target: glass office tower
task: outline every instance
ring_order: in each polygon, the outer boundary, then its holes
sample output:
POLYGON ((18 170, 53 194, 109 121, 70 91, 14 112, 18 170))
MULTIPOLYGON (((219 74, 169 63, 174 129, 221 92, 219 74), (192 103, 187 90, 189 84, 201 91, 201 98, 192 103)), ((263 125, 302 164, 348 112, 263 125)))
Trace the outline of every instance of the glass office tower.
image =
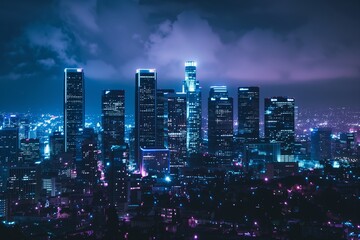
POLYGON ((295 127, 294 120, 295 114, 294 112, 295 102, 294 98, 282 97, 274 97, 270 98, 265 98, 265 137, 271 142, 280 142, 281 146, 281 161, 292 161, 294 156, 295 127))
POLYGON ((65 152, 70 153, 75 157, 76 149, 76 141, 80 134, 80 130, 84 128, 85 114, 85 97, 84 76, 84 72, 82 68, 65 68, 64 73, 64 128, 65 152))
POLYGON ((135 158, 140 168, 140 148, 146 149, 147 148, 152 148, 156 147, 156 139, 157 117, 156 107, 157 91, 157 74, 155 69, 139 69, 136 71, 135 104, 135 158))
POLYGON ((259 87, 239 87, 238 90, 238 138, 241 143, 245 143, 256 142, 259 140, 259 87))
POLYGON ((199 81, 196 78, 196 61, 185 61, 185 79, 183 83, 183 92, 185 92, 187 96, 187 144, 188 156, 191 156, 191 154, 197 153, 200 151, 201 143, 201 128, 202 122, 201 107, 201 89, 199 85, 199 81))
POLYGON ((112 145, 121 145, 124 143, 125 133, 125 90, 104 90, 102 96, 102 125, 103 131, 102 136, 104 159, 106 161, 110 159, 111 149, 112 145))
POLYGON ((209 153, 214 154, 216 157, 218 164, 223 165, 229 165, 233 156, 233 98, 228 97, 228 92, 226 86, 212 86, 210 90, 208 101, 208 149, 209 153))

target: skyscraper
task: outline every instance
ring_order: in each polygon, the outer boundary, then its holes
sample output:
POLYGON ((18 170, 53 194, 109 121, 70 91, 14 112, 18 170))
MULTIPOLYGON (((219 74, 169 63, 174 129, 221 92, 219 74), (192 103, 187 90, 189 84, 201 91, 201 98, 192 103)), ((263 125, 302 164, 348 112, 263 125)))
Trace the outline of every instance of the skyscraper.
POLYGON ((208 101, 208 147, 209 153, 215 154, 220 164, 225 165, 230 164, 233 154, 233 99, 230 97, 228 97, 228 92, 226 86, 212 86, 210 90, 208 101))
POLYGON ((294 118, 294 109, 295 103, 294 98, 280 97, 274 97, 270 98, 265 98, 265 137, 271 142, 281 142, 281 161, 292 161, 294 152, 295 129, 294 118))
POLYGON ((191 154, 198 153, 200 149, 201 143, 201 127, 202 123, 201 104, 201 89, 199 85, 199 82, 196 78, 196 61, 185 61, 185 79, 183 83, 183 90, 187 95, 187 144, 188 156, 191 156, 191 154))
POLYGON ((17 166, 9 168, 9 176, 7 182, 7 189, 8 193, 12 199, 22 200, 25 199, 34 201, 36 200, 37 180, 37 170, 36 166, 17 166))
POLYGON ((187 153, 186 144, 186 139, 187 135, 186 133, 187 129, 186 120, 186 109, 187 105, 185 93, 167 93, 168 109, 168 147, 170 151, 170 170, 172 174, 181 167, 184 167, 186 164, 187 153))
POLYGON ((127 143, 119 146, 115 145, 111 147, 110 157, 110 161, 107 167, 107 180, 109 184, 108 194, 109 198, 111 204, 118 208, 119 210, 123 210, 126 206, 128 199, 128 176, 126 168, 127 164, 129 160, 129 149, 127 143))
POLYGON ((78 137, 80 133, 80 129, 84 128, 85 114, 84 107, 85 109, 85 99, 84 76, 84 72, 82 68, 65 68, 64 73, 64 132, 65 148, 65 152, 70 153, 75 157, 76 149, 76 142, 78 137))
POLYGON ((78 171, 77 172, 79 177, 83 184, 83 188, 84 192, 88 193, 92 193, 96 185, 99 176, 97 167, 98 161, 97 135, 92 128, 85 128, 82 132, 81 151, 81 161, 77 162, 78 166, 77 167, 78 171))
POLYGON ((315 128, 311 133, 311 159, 314 160, 320 161, 321 160, 330 160, 331 158, 331 138, 332 130, 329 128, 315 128))
POLYGON ((135 86, 135 160, 138 164, 138 167, 140 167, 140 148, 152 148, 156 146, 156 132, 157 124, 156 103, 157 81, 157 74, 155 69, 139 69, 136 71, 135 86))
POLYGON ((12 166, 16 165, 18 160, 19 140, 19 132, 18 128, 5 128, 0 130, 0 166, 12 166))
POLYGON ((168 147, 168 93, 172 93, 176 92, 172 89, 157 89, 156 111, 157 113, 157 131, 156 133, 157 137, 157 141, 156 146, 159 147, 168 147))
POLYGON ((102 123, 103 133, 102 137, 104 158, 106 162, 110 158, 111 148, 114 145, 121 145, 124 143, 125 131, 125 90, 104 90, 102 96, 102 123))
POLYGON ((238 90, 238 138, 241 143, 248 142, 246 143, 252 142, 256 142, 259 138, 259 87, 239 87, 238 90))
POLYGON ((18 128, 3 128, 5 129, 0 129, 0 192, 2 192, 6 190, 6 185, 9 174, 9 168, 13 166, 17 166, 18 164, 19 139, 19 132, 18 128))
POLYGON ((60 132, 53 132, 52 135, 49 136, 50 146, 50 157, 51 161, 57 161, 60 154, 63 153, 64 149, 64 137, 62 133, 60 132))

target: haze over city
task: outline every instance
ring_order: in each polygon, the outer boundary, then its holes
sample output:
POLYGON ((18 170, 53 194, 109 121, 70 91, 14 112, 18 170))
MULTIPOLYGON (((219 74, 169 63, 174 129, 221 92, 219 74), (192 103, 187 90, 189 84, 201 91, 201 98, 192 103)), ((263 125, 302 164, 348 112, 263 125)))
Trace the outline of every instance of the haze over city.
POLYGON ((29 2, 16 0, 0 2, 1 35, 0 40, 0 84, 0 109, 4 111, 30 112, 62 112, 63 71, 65 67, 84 67, 86 82, 86 113, 100 113, 100 103, 101 89, 116 88, 126 89, 127 113, 133 113, 134 95, 134 76, 136 68, 157 68, 159 85, 163 88, 174 88, 181 91, 181 82, 184 78, 183 65, 186 60, 198 61, 198 78, 206 94, 211 85, 227 85, 234 97, 236 87, 248 85, 260 86, 262 97, 286 95, 297 98, 299 107, 356 106, 360 99, 358 92, 360 88, 360 32, 359 1, 271 1, 165 1, 159 0, 141 1, 50 1, 38 0, 29 2))

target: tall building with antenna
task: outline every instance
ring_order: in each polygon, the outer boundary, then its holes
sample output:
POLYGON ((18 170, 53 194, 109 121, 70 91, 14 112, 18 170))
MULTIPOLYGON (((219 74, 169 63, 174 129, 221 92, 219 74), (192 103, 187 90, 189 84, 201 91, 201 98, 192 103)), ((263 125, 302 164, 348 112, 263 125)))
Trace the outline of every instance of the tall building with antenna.
POLYGON ((202 114, 201 89, 199 83, 196 77, 196 67, 197 65, 195 61, 185 61, 185 79, 183 83, 183 92, 186 93, 187 105, 187 146, 188 156, 189 158, 192 154, 199 153, 201 145, 201 139, 202 114))

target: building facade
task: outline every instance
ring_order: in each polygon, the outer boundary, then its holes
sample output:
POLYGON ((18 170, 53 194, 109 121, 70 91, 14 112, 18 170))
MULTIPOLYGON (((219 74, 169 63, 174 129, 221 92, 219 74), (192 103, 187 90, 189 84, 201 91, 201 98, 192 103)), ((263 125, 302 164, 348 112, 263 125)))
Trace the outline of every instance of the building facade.
POLYGON ((129 160, 129 148, 127 144, 121 145, 115 145, 111 147, 110 161, 107 165, 107 172, 106 177, 108 184, 108 194, 110 202, 113 205, 119 210, 123 210, 126 208, 128 200, 129 184, 129 179, 127 171, 127 163, 129 160))
POLYGON ((140 148, 152 148, 156 146, 157 112, 156 113, 157 85, 157 74, 155 69, 139 69, 136 71, 135 98, 135 161, 137 161, 139 168, 141 164, 140 157, 140 148))
POLYGON ((168 107, 168 144, 167 146, 170 151, 170 169, 171 173, 175 173, 178 169, 187 165, 186 161, 187 157, 186 139, 187 135, 186 114, 187 105, 185 93, 171 93, 167 95, 168 107))
POLYGON ((329 128, 315 128, 311 133, 311 160, 317 160, 315 161, 326 160, 330 160, 332 152, 331 151, 331 138, 332 130, 329 128))
POLYGON ((281 161, 293 161, 294 159, 295 126, 294 119, 295 115, 294 112, 295 102, 294 98, 282 97, 274 97, 270 98, 265 98, 265 137, 271 142, 280 142, 281 146, 281 161))
POLYGON ((82 68, 65 68, 64 73, 64 140, 65 142, 64 147, 65 147, 64 151, 73 154, 75 158, 76 151, 76 141, 80 134, 80 130, 84 128, 85 116, 85 97, 84 76, 84 72, 82 68))
POLYGON ((229 165, 233 156, 233 99, 228 96, 228 92, 226 86, 212 86, 210 90, 208 101, 208 149, 209 153, 214 154, 217 158, 220 164, 229 165))
POLYGON ((239 87, 238 90, 238 139, 240 143, 247 143, 259 141, 259 87, 239 87))
POLYGON ((125 133, 125 90, 104 90, 102 94, 102 126, 103 130, 102 135, 102 143, 103 155, 106 162, 110 158, 111 150, 112 145, 121 145, 124 143, 125 133))
POLYGON ((193 154, 199 153, 201 147, 202 135, 201 137, 202 118, 201 89, 199 83, 196 77, 196 62, 192 61, 185 61, 185 79, 183 85, 183 90, 187 95, 187 144, 188 158, 193 154))

